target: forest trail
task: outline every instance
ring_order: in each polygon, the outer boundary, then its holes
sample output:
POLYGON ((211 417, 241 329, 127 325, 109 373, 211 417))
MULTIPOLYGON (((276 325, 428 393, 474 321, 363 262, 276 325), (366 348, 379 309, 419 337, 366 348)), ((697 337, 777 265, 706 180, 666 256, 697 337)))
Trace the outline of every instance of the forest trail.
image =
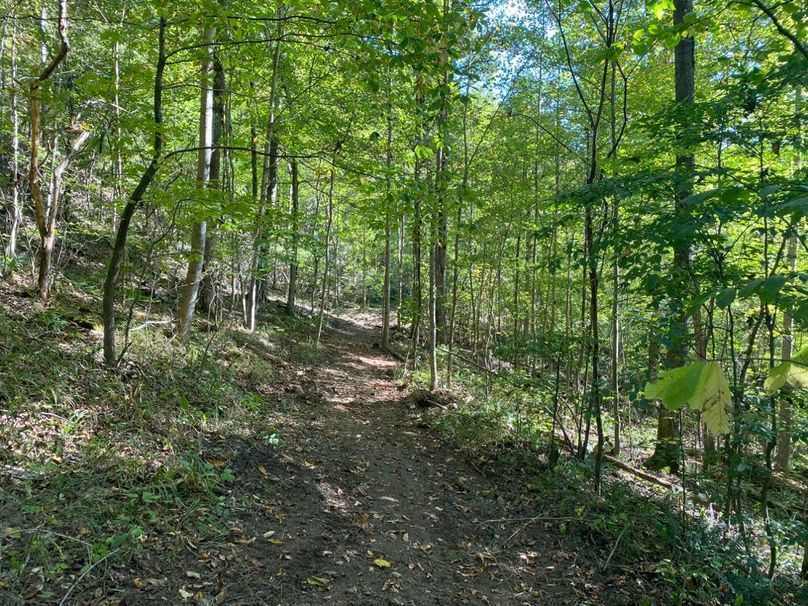
POLYGON ((284 443, 279 449, 256 441, 245 442, 231 463, 237 478, 235 489, 247 503, 236 516, 239 523, 225 538, 208 545, 188 545, 197 560, 182 562, 191 572, 178 571, 168 577, 188 582, 181 590, 194 593, 194 570, 209 569, 201 579, 217 578, 215 583, 196 583, 206 592, 219 587, 218 599, 196 599, 201 602, 251 605, 380 604, 402 605, 505 604, 631 604, 629 594, 638 591, 636 576, 613 566, 602 573, 593 559, 569 546, 548 503, 542 507, 541 495, 525 498, 517 481, 481 474, 461 453, 424 428, 421 412, 407 404, 407 392, 394 379, 395 361, 376 346, 377 331, 371 329, 372 318, 334 319, 324 341, 325 355, 303 368, 290 365, 267 389, 268 409, 282 409, 274 423, 284 443))

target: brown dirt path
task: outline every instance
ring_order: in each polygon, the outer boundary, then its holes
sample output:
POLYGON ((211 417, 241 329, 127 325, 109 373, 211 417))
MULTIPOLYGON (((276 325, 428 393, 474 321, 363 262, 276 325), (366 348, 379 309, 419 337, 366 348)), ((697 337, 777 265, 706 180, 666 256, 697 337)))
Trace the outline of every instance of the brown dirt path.
MULTIPOLYGON (((272 605, 507 605, 626 604, 624 573, 601 574, 588 555, 577 553, 556 530, 558 523, 551 517, 538 517, 534 499, 524 500, 517 485, 508 478, 482 474, 458 451, 425 428, 419 411, 411 409, 393 377, 396 362, 373 345, 379 336, 364 322, 335 319, 325 341, 326 354, 304 367, 290 366, 269 390, 269 409, 281 410, 275 422, 284 443, 279 448, 246 440, 232 463, 242 498, 237 527, 220 539, 187 546, 196 559, 182 565, 202 571, 201 578, 216 581, 206 584, 196 602, 206 604, 272 605)), ((169 577, 187 582, 186 590, 193 593, 195 580, 179 572, 169 577)), ((177 596, 177 588, 171 586, 165 594, 177 596)))

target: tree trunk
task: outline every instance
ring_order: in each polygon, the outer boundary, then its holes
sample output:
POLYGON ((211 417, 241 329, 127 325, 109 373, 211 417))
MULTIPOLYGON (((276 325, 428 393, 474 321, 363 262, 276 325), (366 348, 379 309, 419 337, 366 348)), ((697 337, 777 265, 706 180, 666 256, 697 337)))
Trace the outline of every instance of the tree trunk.
MULTIPOLYGON (((69 52, 67 0, 59 0, 58 30, 60 46, 56 54, 30 86, 29 95, 30 121, 30 144, 29 187, 34 204, 35 219, 40 238, 39 270, 37 294, 41 301, 47 301, 50 293, 50 279, 52 256, 55 239, 55 225, 58 212, 59 192, 61 180, 57 181, 56 176, 50 181, 47 205, 43 199, 40 183, 39 154, 41 130, 41 86, 50 78, 69 52)), ((43 64, 47 59, 47 49, 43 43, 43 64)), ((86 133, 81 133, 84 138, 75 148, 76 152, 87 137, 86 133)), ((48 17, 43 6, 42 22, 48 17)), ((62 163, 69 162, 70 154, 62 163)))
POLYGON ((385 351, 389 350, 390 344, 391 279, 392 218, 392 207, 393 203, 391 186, 393 124, 392 119, 392 82, 388 77, 388 103, 386 120, 387 124, 385 166, 385 201, 384 256, 383 302, 381 346, 385 351))
MULTIPOLYGON (((616 456, 620 453, 621 447, 620 386, 619 382, 620 336, 619 293, 620 279, 619 256, 616 250, 614 253, 612 283, 612 298, 611 357, 611 386, 613 402, 613 417, 614 429, 612 455, 616 456)), ((615 198, 613 213, 613 229, 619 230, 619 202, 615 198)))
MULTIPOLYGON (((10 91, 12 130, 11 150, 12 154, 12 199, 9 238, 6 253, 10 261, 9 270, 13 271, 16 264, 17 246, 19 227, 22 220, 22 214, 20 200, 20 179, 19 164, 20 142, 19 106, 17 89, 15 85, 10 91)), ((15 83, 18 77, 17 60, 17 43, 16 20, 12 23, 11 44, 11 80, 15 83)))
MULTIPOLYGON (((268 183, 273 166, 277 166, 275 159, 277 148, 277 142, 275 138, 276 120, 276 103, 278 78, 281 50, 281 40, 283 29, 279 27, 278 36, 273 55, 273 64, 270 84, 269 107, 266 134, 262 181, 257 207, 251 257, 249 278, 250 282, 247 305, 247 327, 251 332, 256 329, 258 301, 259 297, 259 272, 263 247, 264 221, 270 188, 274 189, 274 184, 268 183)), ((254 197, 257 184, 257 162, 254 161, 254 197)))
MULTIPOLYGON (((671 325, 670 344, 666 358, 668 368, 682 366, 687 362, 688 336, 687 316, 683 307, 684 295, 687 291, 687 277, 690 252, 689 242, 674 244, 673 255, 673 272, 674 292, 682 294, 672 300, 673 314, 671 325)), ((657 441, 654 453, 645 463, 646 467, 658 470, 668 466, 674 473, 679 467, 679 415, 660 404, 657 433, 657 441)), ((695 44, 693 36, 689 35, 680 40, 675 49, 675 102, 684 108, 693 106, 695 93, 695 44)), ((676 158, 677 189, 674 213, 682 216, 687 210, 684 201, 693 192, 694 157, 692 153, 679 153, 676 158)), ((693 0, 674 0, 673 26, 683 25, 685 16, 693 12, 693 0)), ((686 138, 690 127, 683 122, 679 127, 679 138, 686 138)))
POLYGON ((439 386, 439 380, 437 364, 437 347, 438 343, 437 328, 437 269, 439 226, 440 217, 433 217, 430 230, 431 234, 432 246, 430 247, 429 270, 428 314, 429 326, 429 331, 428 350, 430 366, 430 391, 435 391, 439 386))
MULTIPOLYGON (((784 471, 789 468, 791 456, 791 432, 794 419, 794 404, 791 398, 790 389, 784 389, 781 394, 780 403, 778 407, 778 417, 777 452, 774 463, 777 470, 784 471)), ((797 138, 795 146, 797 150, 797 157, 795 163, 795 173, 799 174, 802 169, 802 89, 798 86, 794 92, 794 112, 797 118, 797 138)), ((789 360, 794 352, 794 320, 789 312, 783 312, 783 340, 780 355, 783 360, 789 360)), ((786 264, 792 275, 797 269, 797 251, 800 241, 798 229, 798 222, 794 220, 788 240, 788 248, 786 254, 786 264)), ((808 557, 808 549, 805 556, 808 557)))
POLYGON ((325 306, 328 290, 328 282, 331 257, 329 252, 331 235, 333 220, 333 200, 334 182, 335 176, 332 162, 329 179, 329 191, 327 200, 326 221, 326 227, 324 247, 324 263, 321 294, 320 298, 317 336, 316 343, 320 344, 323 328, 324 320, 325 306))
MULTIPOLYGON (((201 68, 200 75, 200 98, 197 167, 196 172, 196 189, 199 194, 203 196, 210 177, 213 111, 213 98, 210 78, 213 64, 212 46, 216 29, 209 24, 205 30, 203 41, 209 52, 201 68)), ((207 229, 207 221, 199 220, 192 225, 191 236, 191 246, 185 282, 177 317, 176 335, 182 343, 187 341, 194 314, 203 268, 207 229)))
POLYGON ((295 315, 295 309, 297 290, 299 263, 299 173, 297 159, 293 159, 289 161, 291 180, 290 195, 292 222, 292 258, 290 262, 286 309, 287 315, 295 315))
MULTIPOLYGON (((224 67, 218 55, 214 53, 213 62, 212 123, 211 148, 208 189, 215 190, 224 190, 222 176, 224 153, 222 147, 222 141, 225 130, 225 111, 226 77, 224 67)), ((201 308, 208 313, 212 311, 216 297, 217 284, 216 273, 214 266, 218 224, 214 229, 209 231, 205 243, 203 261, 203 273, 200 286, 199 301, 201 308)))
POLYGON ((103 350, 105 363, 109 366, 115 366, 118 362, 115 339, 115 318, 114 313, 117 283, 124 257, 130 222, 144 195, 157 173, 162 155, 164 139, 162 128, 163 119, 162 110, 163 77, 166 61, 165 45, 166 19, 162 16, 159 23, 158 44, 158 58, 155 71, 153 106, 154 126, 154 135, 151 161, 142 175, 139 182, 130 196, 121 216, 103 290, 102 308, 103 326, 103 350))

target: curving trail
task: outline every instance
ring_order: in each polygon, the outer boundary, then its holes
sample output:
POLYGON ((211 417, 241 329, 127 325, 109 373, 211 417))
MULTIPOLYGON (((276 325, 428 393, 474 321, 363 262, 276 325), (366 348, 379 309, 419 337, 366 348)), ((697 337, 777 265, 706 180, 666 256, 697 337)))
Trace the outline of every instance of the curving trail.
POLYGON ((571 548, 545 503, 538 514, 535 495, 525 500, 516 481, 479 472, 461 453, 425 429, 419 411, 410 408, 393 374, 397 362, 374 346, 378 333, 368 325, 373 318, 335 319, 325 340, 325 353, 307 365, 292 364, 266 388, 269 411, 278 411, 272 421, 284 443, 280 448, 244 439, 232 463, 237 479, 232 498, 239 524, 217 541, 189 548, 197 558, 184 566, 205 569, 203 577, 216 579, 208 596, 218 591, 218 598, 203 598, 202 603, 252 605, 435 605, 634 604, 624 571, 600 572, 596 563, 571 548))

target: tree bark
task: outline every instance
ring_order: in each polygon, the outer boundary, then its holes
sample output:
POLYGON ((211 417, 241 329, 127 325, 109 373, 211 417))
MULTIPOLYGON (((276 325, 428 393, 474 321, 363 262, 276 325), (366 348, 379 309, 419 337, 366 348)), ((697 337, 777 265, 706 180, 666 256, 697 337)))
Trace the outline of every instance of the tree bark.
MULTIPOLYGON (((247 306, 247 328, 251 331, 256 330, 258 300, 259 296, 259 273, 263 246, 264 222, 270 189, 274 190, 274 184, 269 183, 273 165, 277 175, 277 165, 275 157, 277 153, 277 142, 275 137, 276 121, 276 104, 279 63, 280 65, 282 28, 279 28, 278 36, 273 55, 273 63, 269 95, 269 109, 266 132, 265 151, 262 181, 257 208, 250 266, 249 287, 247 306)), ((254 158, 254 191, 257 185, 257 163, 254 158)))
POLYGON ((167 23, 165 18, 161 18, 159 23, 158 44, 158 58, 156 63, 153 101, 154 135, 151 160, 132 193, 121 215, 103 289, 102 309, 103 329, 103 350, 105 363, 112 367, 117 365, 118 361, 116 350, 115 323, 115 303, 118 278, 125 254, 127 238, 131 220, 142 200, 145 193, 158 172, 164 142, 162 105, 163 79, 166 61, 165 42, 167 23))
POLYGON ((391 174, 393 157, 392 152, 393 125, 392 120, 392 81, 388 77, 388 103, 386 119, 387 124, 385 164, 385 201, 384 254, 383 302, 381 346, 386 352, 390 347, 391 276, 392 222, 392 208, 393 202, 392 195, 391 174))
MULTIPOLYGON (((203 269, 207 227, 207 220, 196 220, 192 226, 191 235, 191 246, 185 282, 177 317, 176 334, 181 342, 187 341, 193 319, 203 269)), ((210 169, 212 138, 213 106, 211 79, 213 60, 212 52, 209 52, 201 68, 200 75, 200 98, 197 166, 196 171, 196 188, 198 193, 203 196, 210 177, 210 169)), ((211 24, 205 27, 203 43, 211 50, 216 30, 211 24)))
POLYGON ((332 166, 329 177, 329 191, 327 200, 326 221, 326 227, 324 247, 324 264, 322 282, 322 287, 320 296, 317 337, 316 342, 320 344, 324 323, 325 303, 327 299, 329 271, 331 263, 330 246, 331 233, 333 224, 333 201, 334 183, 335 175, 332 161, 332 166))
MULTIPOLYGON (((224 67, 218 55, 214 53, 213 60, 213 92, 211 149, 208 190, 223 190, 223 157, 222 141, 225 131, 225 114, 226 76, 224 67)), ((206 312, 212 311, 216 297, 217 284, 216 273, 214 266, 216 246, 218 237, 217 231, 219 221, 213 230, 209 231, 205 242, 203 262, 203 272, 200 286, 199 301, 201 308, 206 312)))
MULTIPOLYGON (((55 239, 55 228, 58 211, 59 191, 61 180, 57 181, 56 176, 50 181, 47 204, 43 199, 40 178, 39 154, 41 131, 41 87, 52 75, 68 54, 70 47, 68 35, 68 19, 67 0, 59 0, 58 27, 60 42, 58 51, 36 79, 31 83, 29 92, 30 130, 30 159, 28 176, 30 193, 33 200, 36 224, 40 238, 39 265, 37 287, 37 295, 43 302, 48 300, 50 292, 50 280, 52 256, 55 239)), ((83 140, 77 140, 78 146, 74 145, 76 152, 87 138, 86 134, 82 133, 83 140)), ((43 44, 43 63, 47 59, 46 55, 47 51, 43 44)))
MULTIPOLYGON (((673 245, 673 291, 678 295, 671 300, 673 310, 671 326, 670 343, 665 362, 669 368, 681 366, 687 362, 688 338, 687 316, 682 303, 687 287, 687 276, 691 245, 686 241, 680 241, 673 245)), ((658 470, 668 466, 674 473, 679 468, 679 414, 660 405, 659 410, 656 447, 654 453, 645 463, 646 467, 658 470)), ((680 40, 675 49, 675 101, 684 111, 695 103, 695 40, 689 35, 680 40)), ((677 188, 674 212, 678 217, 687 211, 684 200, 693 193, 694 156, 691 152, 677 154, 676 160, 677 188)), ((693 0, 674 0, 673 26, 683 25, 685 17, 693 11, 693 0)), ((679 126, 679 139, 688 138, 689 127, 685 116, 679 126)))
POLYGON ((292 227, 292 258, 290 262, 286 309, 287 315, 295 315, 295 310, 299 266, 299 232, 300 228, 299 223, 299 173, 298 164, 296 159, 291 159, 290 164, 291 185, 290 192, 292 227))
MULTIPOLYGON (((18 233, 22 218, 22 214, 20 202, 20 186, 19 157, 20 149, 19 100, 16 87, 11 87, 10 96, 12 131, 11 151, 12 155, 12 199, 10 223, 9 238, 6 251, 10 264, 8 269, 12 271, 16 263, 18 233)), ((15 20, 12 24, 11 43, 11 80, 16 81, 18 76, 17 47, 17 33, 15 20)))
MULTIPOLYGON (((782 471, 786 470, 790 467, 791 445, 791 437, 793 422, 793 403, 789 388, 782 390, 778 410, 778 430, 775 464, 776 469, 782 471)), ((801 89, 798 85, 795 91, 795 115, 797 119, 797 126, 795 171, 798 175, 802 168, 802 106, 801 89)), ((784 312, 782 322, 782 335, 781 356, 782 360, 788 360, 792 357, 794 340, 793 327, 793 319, 790 313, 784 312)), ((798 221, 794 221, 792 225, 787 246, 786 263, 790 273, 794 274, 797 268, 797 256, 799 244, 798 221)), ((805 556, 808 557, 808 549, 805 556)))

